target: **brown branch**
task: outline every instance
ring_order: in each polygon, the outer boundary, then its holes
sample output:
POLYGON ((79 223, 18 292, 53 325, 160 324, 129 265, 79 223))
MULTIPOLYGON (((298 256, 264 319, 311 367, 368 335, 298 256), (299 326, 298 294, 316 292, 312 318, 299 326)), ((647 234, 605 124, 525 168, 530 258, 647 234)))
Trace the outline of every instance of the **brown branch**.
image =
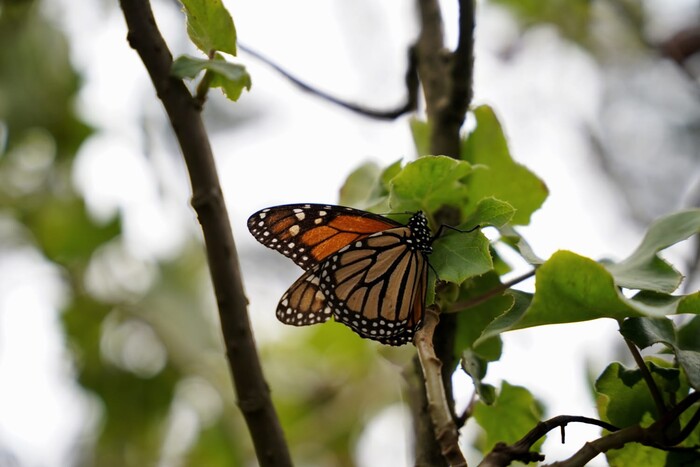
MULTIPOLYGON (((685 439, 680 437, 669 439, 666 434, 667 428, 679 418, 681 414, 687 410, 700 400, 700 392, 695 391, 686 397, 665 414, 662 418, 646 428, 636 425, 628 427, 602 437, 594 441, 587 443, 569 459, 551 464, 551 467, 576 467, 585 465, 600 453, 604 453, 612 449, 621 449, 626 443, 634 442, 664 450, 678 450, 672 447, 685 439)), ((693 431, 685 429, 680 432, 686 437, 693 431)), ((689 423, 686 428, 693 426, 689 423)), ((694 420, 697 414, 693 415, 694 420)))
POLYGON ((457 302, 451 305, 450 309, 450 313, 461 311, 478 305, 487 301, 496 296, 501 294, 515 285, 531 277, 537 272, 534 269, 526 273, 502 284, 488 291, 483 294, 461 302, 457 302))
POLYGON ((457 49, 451 53, 444 48, 442 18, 437 0, 418 0, 422 27, 416 48, 418 55, 418 71, 424 90, 428 119, 432 124, 430 149, 432 154, 458 158, 460 153, 460 138, 459 133, 472 98, 474 6, 474 0, 459 0, 459 37, 457 49))
POLYGON ((487 455, 478 466, 481 467, 500 467, 510 465, 512 461, 531 462, 540 461, 544 460, 544 456, 537 452, 530 451, 533 445, 550 431, 555 428, 560 427, 562 431, 562 443, 564 439, 564 429, 567 424, 575 422, 589 424, 599 426, 610 431, 618 431, 618 428, 606 422, 582 416, 575 416, 561 415, 537 424, 538 425, 534 428, 518 441, 512 445, 507 445, 504 443, 499 443, 487 455))
POLYGON ((413 48, 409 48, 409 62, 405 77, 405 82, 408 94, 406 103, 393 109, 385 110, 372 109, 356 104, 342 100, 325 92, 311 86, 290 73, 270 59, 256 51, 239 43, 237 47, 245 52, 273 69, 292 83, 304 91, 333 104, 367 117, 384 120, 393 120, 406 113, 414 111, 417 106, 418 80, 416 69, 416 60, 413 48))
POLYGON ((150 76, 157 94, 164 106, 182 151, 188 170, 193 191, 192 204, 197 213, 203 231, 210 271, 216 296, 226 349, 240 408, 243 413, 252 437, 259 463, 264 466, 292 466, 291 460, 281 427, 271 401, 268 387, 264 379, 247 314, 247 300, 244 293, 236 250, 209 141, 200 114, 200 107, 182 81, 171 76, 172 56, 158 29, 148 0, 119 0, 128 28, 128 42, 139 54, 150 76))
POLYGON ((656 406, 659 417, 666 412, 666 405, 660 391, 653 378, 641 354, 633 342, 625 338, 625 342, 641 372, 643 378, 650 392, 656 406))
POLYGON ((439 321, 439 311, 435 304, 426 309, 423 327, 416 333, 414 341, 424 376, 427 397, 428 409, 434 430, 435 437, 441 448, 441 453, 450 466, 467 466, 466 461, 459 447, 458 440, 459 436, 446 395, 443 383, 442 366, 441 360, 436 356, 433 345, 433 338, 435 329, 439 321))
MULTIPOLYGON (((474 13, 472 0, 460 1, 460 32, 458 49, 452 54, 444 48, 444 35, 440 6, 438 0, 417 0, 418 12, 421 30, 415 46, 417 62, 417 71, 425 97, 426 111, 431 130, 430 139, 430 152, 434 155, 444 155, 455 158, 460 157, 460 128, 471 98, 471 85, 474 13), (462 114, 454 116, 458 109, 462 109, 462 114)), ((441 373, 442 384, 447 410, 453 420, 458 417, 452 415, 453 405, 451 376, 457 364, 454 348, 456 318, 455 314, 446 314, 441 317, 432 341, 434 353, 444 369, 441 373)), ((435 439, 416 439, 416 459, 424 459, 436 452, 435 439)), ((443 465, 444 459, 433 457, 428 465, 443 465)), ((426 415, 426 410, 413 413, 415 418, 426 415)), ((438 224, 451 224, 438 219, 438 224)), ((426 422, 415 420, 417 424, 424 425, 426 422)))

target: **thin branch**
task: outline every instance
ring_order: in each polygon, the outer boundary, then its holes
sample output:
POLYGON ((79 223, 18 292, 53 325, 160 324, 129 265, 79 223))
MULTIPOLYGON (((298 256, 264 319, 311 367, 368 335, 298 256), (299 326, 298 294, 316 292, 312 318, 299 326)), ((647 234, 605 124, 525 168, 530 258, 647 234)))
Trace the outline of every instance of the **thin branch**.
POLYGON ((423 326, 416 334, 414 339, 424 376, 429 413, 433 423, 435 438, 440 445, 442 454, 451 466, 467 466, 466 461, 459 447, 458 441, 459 435, 446 397, 442 374, 442 363, 435 354, 433 343, 433 335, 439 319, 439 312, 434 304, 426 309, 423 326))
POLYGON ((405 82, 408 94, 406 103, 394 109, 386 110, 371 109, 360 105, 341 100, 304 82, 287 71, 270 59, 256 51, 238 42, 238 48, 270 67, 302 90, 310 93, 315 96, 333 104, 367 117, 385 120, 394 120, 404 114, 416 110, 417 105, 418 83, 418 79, 416 69, 416 60, 413 48, 409 48, 409 62, 405 77, 405 82))
POLYGON ((451 313, 464 310, 476 306, 489 300, 492 298, 501 294, 515 285, 535 275, 536 270, 534 269, 526 273, 502 284, 488 291, 483 294, 461 302, 457 302, 451 305, 449 313, 451 313))
POLYGON ((203 231, 209 266, 218 306, 224 340, 240 408, 243 413, 252 437, 259 463, 264 466, 292 466, 291 459, 262 371, 247 314, 247 300, 244 293, 237 254, 210 144, 200 114, 200 107, 183 82, 171 76, 172 56, 156 25, 149 0, 119 0, 128 28, 128 42, 139 54, 150 76, 157 94, 164 106, 182 151, 188 170, 193 191, 192 202, 203 231))
POLYGON ((619 449, 631 442, 639 442, 647 437, 646 433, 644 429, 638 425, 634 425, 617 431, 601 437, 591 442, 585 443, 583 447, 572 456, 566 460, 547 464, 551 467, 580 467, 584 466, 594 458, 600 454, 613 449, 619 449))
POLYGON ((508 466, 512 461, 531 462, 540 461, 544 460, 544 456, 537 452, 530 451, 533 445, 550 431, 558 427, 564 432, 564 428, 570 423, 583 423, 598 426, 606 429, 609 431, 617 431, 620 429, 613 425, 603 421, 587 417, 579 416, 561 415, 539 423, 521 439, 512 445, 507 445, 504 443, 499 443, 487 455, 478 466, 481 467, 495 467, 508 466))
MULTIPOLYGON (((679 418, 681 414, 687 410, 700 400, 700 393, 696 391, 690 394, 666 413, 662 418, 646 428, 636 425, 625 428, 585 444, 581 449, 568 459, 551 464, 552 467, 576 467, 585 465, 600 453, 604 453, 612 449, 619 449, 628 443, 635 442, 661 449, 671 451, 677 450, 674 445, 684 440, 680 436, 673 439, 668 439, 666 433, 668 426, 679 418)), ((685 429, 681 431, 687 436, 692 432, 685 429)), ((694 420, 699 414, 695 413, 693 417, 694 420)), ((686 427, 690 426, 690 422, 686 427)))
POLYGON ((641 372, 643 378, 650 392, 656 406, 659 417, 667 411, 666 405, 661 394, 661 393, 639 351, 633 342, 625 338, 625 342, 641 372))

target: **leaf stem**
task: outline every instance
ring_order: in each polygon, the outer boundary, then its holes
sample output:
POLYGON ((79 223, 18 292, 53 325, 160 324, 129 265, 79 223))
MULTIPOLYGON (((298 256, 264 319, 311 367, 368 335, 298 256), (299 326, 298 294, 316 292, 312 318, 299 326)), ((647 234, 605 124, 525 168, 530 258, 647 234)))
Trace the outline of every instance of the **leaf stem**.
POLYGON ((394 120, 404 114, 416 110, 418 89, 419 88, 416 67, 416 59, 413 47, 409 48, 409 55, 408 66, 405 77, 405 83, 408 95, 406 103, 389 110, 381 110, 368 108, 357 104, 342 100, 330 94, 320 90, 308 84, 296 77, 276 63, 262 54, 238 42, 238 48, 270 67, 299 88, 323 100, 361 115, 372 118, 383 120, 394 120))
POLYGON ((653 378, 641 354, 635 344, 629 340, 625 338, 625 342, 632 355, 633 358, 639 368, 652 397, 657 408, 658 414, 659 417, 666 413, 667 408, 660 391, 653 378))
POLYGON ((501 294, 515 285, 535 275, 537 269, 532 269, 532 270, 524 274, 502 284, 488 291, 483 294, 461 302, 457 302, 451 305, 448 313, 452 313, 464 310, 478 305, 487 301, 492 298, 501 294))

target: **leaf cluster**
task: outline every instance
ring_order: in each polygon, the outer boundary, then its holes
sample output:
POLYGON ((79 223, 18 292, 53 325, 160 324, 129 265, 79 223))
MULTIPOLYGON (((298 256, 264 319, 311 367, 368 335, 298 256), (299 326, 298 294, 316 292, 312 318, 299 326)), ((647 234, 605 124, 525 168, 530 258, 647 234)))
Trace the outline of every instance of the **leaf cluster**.
MULTIPOLYGON (((485 382, 489 363, 501 357, 501 333, 537 326, 585 321, 603 318, 613 319, 621 323, 621 334, 643 349, 659 342, 671 353, 674 363, 665 373, 663 388, 674 387, 665 397, 667 409, 699 388, 700 365, 698 315, 679 327, 668 315, 700 314, 700 293, 674 294, 682 280, 681 274, 659 254, 664 249, 700 232, 700 210, 693 209, 672 214, 652 224, 640 244, 629 257, 617 262, 593 260, 569 251, 558 251, 545 261, 537 256, 515 228, 529 223, 533 212, 539 208, 547 197, 547 188, 539 178, 511 157, 503 131, 493 111, 487 105, 473 109, 477 127, 463 137, 459 159, 440 156, 425 156, 402 165, 398 161, 383 169, 373 164, 365 164, 350 175, 341 191, 341 202, 400 218, 419 210, 425 213, 437 235, 429 260, 438 286, 428 295, 428 303, 439 302, 443 313, 456 313, 454 354, 460 358, 462 369, 474 380, 475 400, 467 410, 486 433, 484 448, 490 450, 497 440, 511 442, 516 434, 506 435, 491 420, 516 420, 519 414, 536 414, 517 424, 521 436, 543 413, 526 407, 530 402, 504 415, 499 407, 511 398, 512 387, 505 382, 500 391, 485 382), (511 289, 500 277, 511 269, 493 247, 499 244, 511 249, 533 268, 536 284, 534 293, 511 289), (476 226, 493 229, 496 234, 489 239, 479 230, 470 231, 476 226), (448 228, 440 227, 446 218, 451 223, 448 228)), ((649 392, 643 379, 636 377, 636 398, 631 399, 620 389, 610 389, 628 384, 630 373, 614 372, 612 364, 598 379, 607 383, 603 398, 611 402, 599 405, 602 418, 621 428, 643 421, 644 413, 654 422, 667 412, 649 411, 649 392), (622 401, 636 416, 619 419, 606 416, 622 401)), ((427 122, 412 121, 413 136, 419 153, 425 150, 431 129, 427 122)), ((688 424, 690 433, 679 446, 692 446, 699 430, 688 424)), ((678 421, 688 422, 690 412, 685 412, 678 421)), ((636 445, 629 445, 615 454, 636 449, 636 445)))

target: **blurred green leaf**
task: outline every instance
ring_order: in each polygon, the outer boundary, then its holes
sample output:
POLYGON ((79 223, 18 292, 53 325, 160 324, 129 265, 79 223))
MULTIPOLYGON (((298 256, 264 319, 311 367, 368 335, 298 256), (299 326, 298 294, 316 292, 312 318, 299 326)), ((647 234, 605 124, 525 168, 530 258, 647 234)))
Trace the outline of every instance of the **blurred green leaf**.
MULTIPOLYGON (((516 442, 537 425, 542 416, 542 409, 531 393, 524 387, 510 385, 507 381, 503 381, 495 402, 491 406, 479 401, 474 405, 473 417, 485 432, 487 438, 481 452, 489 452, 498 441, 510 444, 516 442)), ((537 450, 544 440, 541 440, 534 444, 532 449, 537 450)))
POLYGON ((496 399, 496 391, 493 386, 482 381, 486 374, 488 363, 482 358, 471 350, 467 350, 461 355, 460 363, 462 368, 472 380, 477 394, 481 402, 488 406, 493 404, 496 399))
POLYGON ((355 207, 359 209, 366 209, 377 201, 380 190, 380 186, 381 169, 375 162, 366 162, 351 172, 340 190, 339 205, 355 207))
POLYGON ((121 228, 119 219, 114 219, 106 224, 102 225, 91 219, 87 212, 83 199, 74 196, 64 198, 56 197, 46 198, 44 202, 22 212, 18 216, 30 230, 39 246, 49 259, 64 265, 85 264, 98 247, 119 235, 121 228))
POLYGON ((430 124, 426 121, 415 118, 412 118, 409 123, 417 153, 419 157, 430 155, 430 141, 431 129, 430 124))
POLYGON ((540 207, 548 195, 548 190, 544 183, 524 166, 513 161, 501 126, 492 109, 487 106, 480 106, 473 110, 477 121, 477 127, 463 140, 460 158, 475 166, 466 183, 468 188, 465 199, 467 215, 475 210, 482 199, 493 197, 512 206, 516 210, 511 221, 515 224, 528 225, 532 213, 540 207))
POLYGON ((394 176, 391 183, 390 204, 393 210, 398 211, 416 212, 420 210, 429 214, 434 212, 443 205, 460 206, 466 202, 467 190, 465 183, 466 176, 472 172, 472 168, 469 163, 442 156, 430 156, 421 158, 407 164, 399 173, 394 176))
POLYGON ((56 28, 54 19, 47 20, 34 2, 5 2, 0 13, 0 44, 11 45, 0 47, 0 120, 6 128, 5 140, 0 146, 0 155, 6 150, 11 151, 28 131, 45 130, 54 141, 57 160, 72 158, 79 147, 92 131, 88 126, 77 117, 75 110, 75 101, 80 81, 79 76, 72 67, 66 37, 56 28))
POLYGON ((692 317, 692 319, 679 327, 677 334, 677 340, 679 347, 690 350, 700 351, 700 333, 700 315, 692 317))
POLYGON ((564 36, 579 42, 584 41, 590 33, 590 23, 592 19, 592 3, 588 0, 494 0, 495 3, 505 6, 527 27, 548 23, 555 25, 564 36))
POLYGON ((650 226, 641 243, 629 257, 620 262, 606 265, 607 269, 611 272, 619 286, 635 289, 641 289, 667 293, 673 292, 680 284, 682 278, 681 274, 667 262, 658 256, 658 252, 690 237, 700 232, 700 209, 692 209, 671 214, 656 221, 650 226))
POLYGON ((216 424, 206 428, 201 431, 193 449, 188 452, 186 456, 186 465, 191 466, 226 467, 245 464, 245 459, 237 447, 236 437, 227 426, 225 417, 221 417, 216 424))
POLYGON ((207 55, 214 51, 218 51, 236 55, 236 32, 233 20, 221 0, 181 0, 187 19, 187 29, 190 39, 201 51, 207 55))

